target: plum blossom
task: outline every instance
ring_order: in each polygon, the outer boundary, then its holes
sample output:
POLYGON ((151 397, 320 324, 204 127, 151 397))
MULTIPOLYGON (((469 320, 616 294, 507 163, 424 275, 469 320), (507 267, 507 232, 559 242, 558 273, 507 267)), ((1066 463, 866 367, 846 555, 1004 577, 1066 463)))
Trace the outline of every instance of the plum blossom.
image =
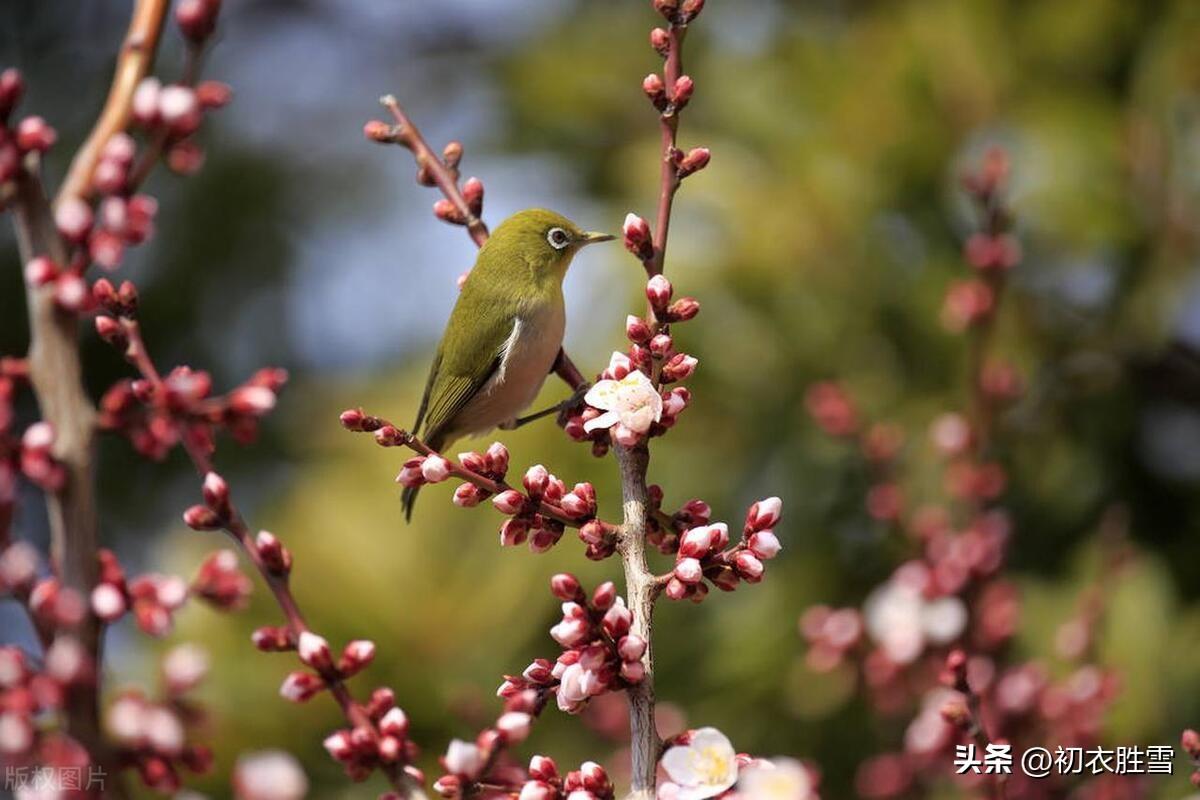
POLYGON ((238 759, 233 776, 234 794, 240 800, 298 800, 307 794, 309 786, 307 778, 300 764, 292 755, 280 750, 267 750, 243 755, 238 759))
POLYGON ((967 622, 967 609, 959 598, 951 596, 928 599, 918 585, 901 577, 894 577, 877 589, 868 597, 864 606, 864 616, 868 632, 892 662, 903 665, 911 663, 923 652, 927 644, 941 645, 951 642, 961 634, 967 622))
POLYGON ((737 795, 740 800, 816 800, 817 796, 811 774, 800 762, 789 758, 774 758, 768 761, 758 760, 743 769, 739 774, 737 795))
POLYGON ((585 402, 605 413, 584 423, 584 429, 587 433, 616 426, 638 435, 646 434, 653 423, 660 421, 663 413, 663 399, 648 377, 640 371, 633 370, 619 380, 607 379, 599 381, 585 395, 585 402))
POLYGON ((728 738, 716 728, 706 727, 693 731, 687 744, 676 745, 667 750, 660 762, 670 779, 671 786, 664 786, 661 793, 678 800, 702 800, 720 795, 732 787, 738 778, 738 768, 736 754, 728 738))

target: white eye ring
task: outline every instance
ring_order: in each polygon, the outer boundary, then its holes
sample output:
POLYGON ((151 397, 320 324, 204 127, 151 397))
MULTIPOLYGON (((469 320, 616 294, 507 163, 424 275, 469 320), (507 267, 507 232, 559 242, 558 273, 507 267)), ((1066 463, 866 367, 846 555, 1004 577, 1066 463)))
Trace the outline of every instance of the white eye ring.
POLYGON ((557 250, 561 250, 566 248, 570 242, 570 236, 567 231, 559 227, 554 227, 547 232, 547 240, 550 245, 557 250))

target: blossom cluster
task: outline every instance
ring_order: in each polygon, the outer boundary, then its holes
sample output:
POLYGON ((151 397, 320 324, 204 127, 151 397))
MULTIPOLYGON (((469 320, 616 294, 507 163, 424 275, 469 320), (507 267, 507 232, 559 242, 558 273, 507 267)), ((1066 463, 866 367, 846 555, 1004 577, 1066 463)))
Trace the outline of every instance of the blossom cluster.
POLYGON ((642 660, 647 648, 647 640, 631 632, 633 616, 612 582, 602 583, 588 596, 576 577, 568 573, 560 573, 551 578, 551 591, 562 603, 562 618, 550 630, 550 635, 564 650, 556 660, 536 659, 518 676, 506 676, 497 693, 502 697, 509 698, 531 689, 554 692, 559 709, 571 713, 579 713, 591 698, 641 682, 646 674, 642 660))
POLYGON ((667 777, 658 787, 657 800, 705 800, 709 798, 722 798, 726 800, 818 800, 819 776, 811 766, 786 757, 768 759, 756 758, 744 753, 737 753, 728 738, 716 728, 707 727, 687 731, 669 740, 660 764, 667 777))
POLYGON ((704 524, 685 530, 679 537, 674 568, 665 586, 665 596, 675 600, 689 598, 696 602, 702 601, 708 591, 706 580, 722 591, 734 591, 740 582, 757 583, 762 580, 765 570, 764 562, 773 558, 783 549, 773 529, 780 519, 783 505, 778 497, 770 497, 752 504, 748 511, 740 540, 731 547, 728 526, 723 523, 704 524))

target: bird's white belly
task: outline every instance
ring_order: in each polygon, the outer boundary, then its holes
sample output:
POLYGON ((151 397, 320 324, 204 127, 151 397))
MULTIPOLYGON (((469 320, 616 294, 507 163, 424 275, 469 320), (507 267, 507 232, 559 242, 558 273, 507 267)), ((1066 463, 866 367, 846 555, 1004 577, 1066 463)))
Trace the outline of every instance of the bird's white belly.
POLYGON ((560 303, 557 307, 548 309, 537 315, 519 318, 503 352, 500 366, 476 397, 471 400, 463 410, 455 427, 468 434, 483 433, 499 425, 514 420, 534 401, 551 369, 561 347, 565 328, 565 311, 560 303))

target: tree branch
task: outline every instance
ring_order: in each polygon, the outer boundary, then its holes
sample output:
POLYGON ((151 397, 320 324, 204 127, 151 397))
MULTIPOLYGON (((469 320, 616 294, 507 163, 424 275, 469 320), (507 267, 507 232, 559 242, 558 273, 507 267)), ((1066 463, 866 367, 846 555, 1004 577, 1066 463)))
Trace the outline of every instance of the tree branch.
POLYGON ((113 135, 125 129, 130 121, 133 95, 138 85, 148 73, 153 63, 169 2, 165 0, 137 0, 119 56, 112 84, 105 105, 88 137, 76 154, 55 200, 56 207, 69 197, 88 198, 92 191, 92 177, 105 146, 113 135))

